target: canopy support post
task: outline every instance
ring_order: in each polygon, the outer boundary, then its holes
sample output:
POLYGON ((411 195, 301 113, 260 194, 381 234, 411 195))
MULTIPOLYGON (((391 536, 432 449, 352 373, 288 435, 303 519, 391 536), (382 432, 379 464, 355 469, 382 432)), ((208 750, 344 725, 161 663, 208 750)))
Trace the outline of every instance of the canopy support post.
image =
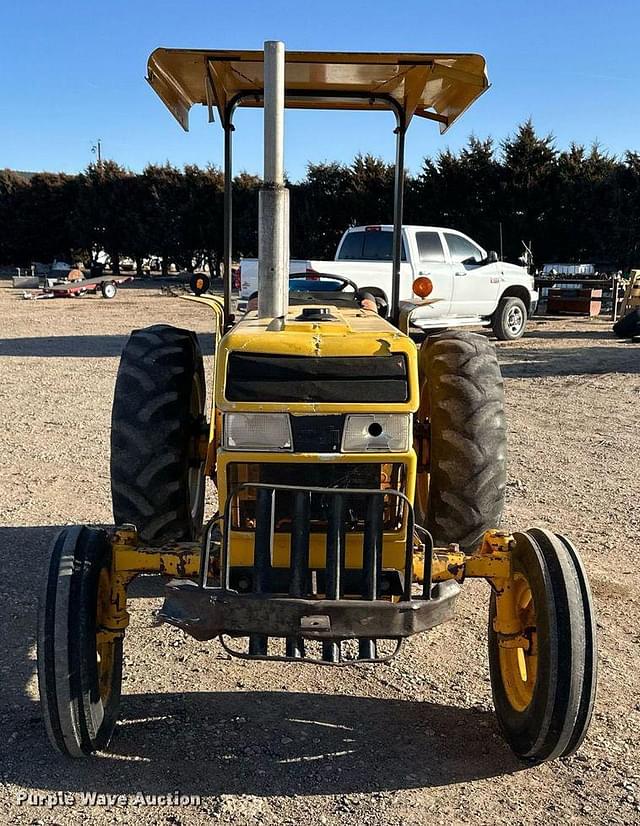
POLYGON ((224 249, 223 253, 224 265, 224 283, 223 287, 224 293, 224 324, 225 330, 231 321, 232 268, 232 185, 233 181, 232 154, 232 139, 234 128, 232 121, 234 108, 229 106, 224 124, 224 197, 223 201, 224 215, 224 237, 223 241, 224 249))
POLYGON ((404 167, 405 138, 407 129, 405 113, 397 108, 395 110, 397 126, 395 131, 396 135, 396 152, 394 186, 393 242, 392 284, 391 307, 392 320, 397 326, 399 318, 399 312, 401 269, 404 183, 405 178, 404 167))

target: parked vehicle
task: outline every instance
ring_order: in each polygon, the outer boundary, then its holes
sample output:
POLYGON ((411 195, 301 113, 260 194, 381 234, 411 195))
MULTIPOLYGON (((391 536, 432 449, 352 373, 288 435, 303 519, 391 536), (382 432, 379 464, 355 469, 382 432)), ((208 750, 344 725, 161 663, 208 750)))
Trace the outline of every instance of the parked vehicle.
MULTIPOLYGON (((31 300, 55 298, 73 298, 100 292, 103 298, 110 299, 115 298, 119 284, 133 280, 132 276, 119 276, 109 275, 90 278, 67 278, 57 281, 47 279, 52 282, 41 288, 32 291, 28 290, 23 293, 23 298, 31 300)), ((71 273, 80 271, 71 269, 71 273)))
MULTIPOLYGON (((418 294, 414 291, 417 278, 428 277, 434 286, 431 293, 411 315, 411 325, 426 330, 477 325, 491 326, 497 338, 504 340, 517 339, 523 334, 527 319, 535 309, 538 297, 534 287, 534 280, 525 267, 500 261, 495 252, 488 252, 463 233, 446 227, 403 226, 400 301, 415 301, 418 294)), ((393 225, 372 225, 349 228, 343 235, 333 261, 307 260, 290 260, 291 290, 308 290, 310 281, 325 281, 327 290, 343 290, 350 285, 343 280, 356 284, 358 291, 371 293, 377 301, 381 315, 386 316, 391 298, 393 225)), ((257 293, 258 273, 257 259, 242 259, 241 264, 241 298, 238 309, 245 309, 249 299, 257 293)))

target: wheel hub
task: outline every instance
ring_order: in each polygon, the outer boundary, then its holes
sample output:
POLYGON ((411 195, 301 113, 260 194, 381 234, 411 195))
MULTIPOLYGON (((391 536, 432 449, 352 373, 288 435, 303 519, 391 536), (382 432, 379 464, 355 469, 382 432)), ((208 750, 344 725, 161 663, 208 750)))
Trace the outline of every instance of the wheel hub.
POLYGON ((111 579, 107 569, 103 568, 100 573, 96 609, 96 655, 99 691, 102 702, 106 705, 111 695, 113 674, 115 659, 114 655, 116 640, 116 634, 105 634, 103 630, 109 615, 108 609, 111 591, 111 579))
POLYGON ((500 646, 499 653, 500 668, 506 695, 513 708, 520 712, 526 710, 532 699, 536 681, 538 660, 537 645, 536 617, 531 588, 525 577, 517 572, 514 577, 513 596, 516 615, 520 620, 522 631, 517 640, 518 646, 500 646))
POLYGON ((514 305, 509 311, 507 318, 507 327, 512 334, 518 334, 523 326, 524 320, 522 312, 520 308, 514 305))

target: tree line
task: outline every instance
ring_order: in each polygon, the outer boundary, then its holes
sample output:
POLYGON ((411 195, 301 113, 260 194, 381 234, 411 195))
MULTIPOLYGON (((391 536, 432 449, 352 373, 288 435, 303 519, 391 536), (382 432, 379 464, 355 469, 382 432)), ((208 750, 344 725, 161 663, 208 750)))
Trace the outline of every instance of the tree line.
MULTIPOLYGON (((539 136, 529 120, 502 142, 472 136, 460 151, 443 150, 435 158, 425 158, 419 173, 406 177, 404 223, 454 227, 468 234, 488 249, 503 250, 505 259, 518 260, 523 241, 532 246, 535 261, 593 262, 601 269, 640 266, 640 152, 628 151, 621 157, 612 156, 596 144, 588 148, 574 143, 566 150, 557 150, 552 135, 539 136)), ((223 252, 223 174, 218 167, 150 165, 137 174, 108 159, 77 174, 37 173, 28 177, 10 170, 0 171, 0 263, 26 267, 31 261, 78 260, 88 262, 99 249, 106 251, 116 272, 122 255, 134 259, 141 271, 143 258, 151 255, 161 257, 165 271, 170 261, 187 271, 206 263, 218 273, 223 252)), ((309 163, 304 179, 290 185, 291 257, 331 258, 346 226, 392 222, 394 165, 372 155, 359 155, 350 163, 309 163)), ((257 255, 257 214, 259 177, 242 172, 234 177, 234 257, 257 255)))

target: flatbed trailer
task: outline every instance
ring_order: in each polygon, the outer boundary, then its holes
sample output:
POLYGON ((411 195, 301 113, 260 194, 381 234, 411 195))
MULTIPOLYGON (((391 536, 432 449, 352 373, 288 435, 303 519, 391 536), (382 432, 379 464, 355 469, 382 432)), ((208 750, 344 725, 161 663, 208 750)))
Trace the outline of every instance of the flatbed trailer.
POLYGON ((33 292, 27 290, 23 294, 23 298, 33 300, 37 299, 77 297, 81 295, 96 294, 99 290, 104 298, 110 299, 116 297, 118 285, 133 280, 133 276, 106 275, 99 277, 74 281, 64 281, 48 286, 42 287, 33 292))

